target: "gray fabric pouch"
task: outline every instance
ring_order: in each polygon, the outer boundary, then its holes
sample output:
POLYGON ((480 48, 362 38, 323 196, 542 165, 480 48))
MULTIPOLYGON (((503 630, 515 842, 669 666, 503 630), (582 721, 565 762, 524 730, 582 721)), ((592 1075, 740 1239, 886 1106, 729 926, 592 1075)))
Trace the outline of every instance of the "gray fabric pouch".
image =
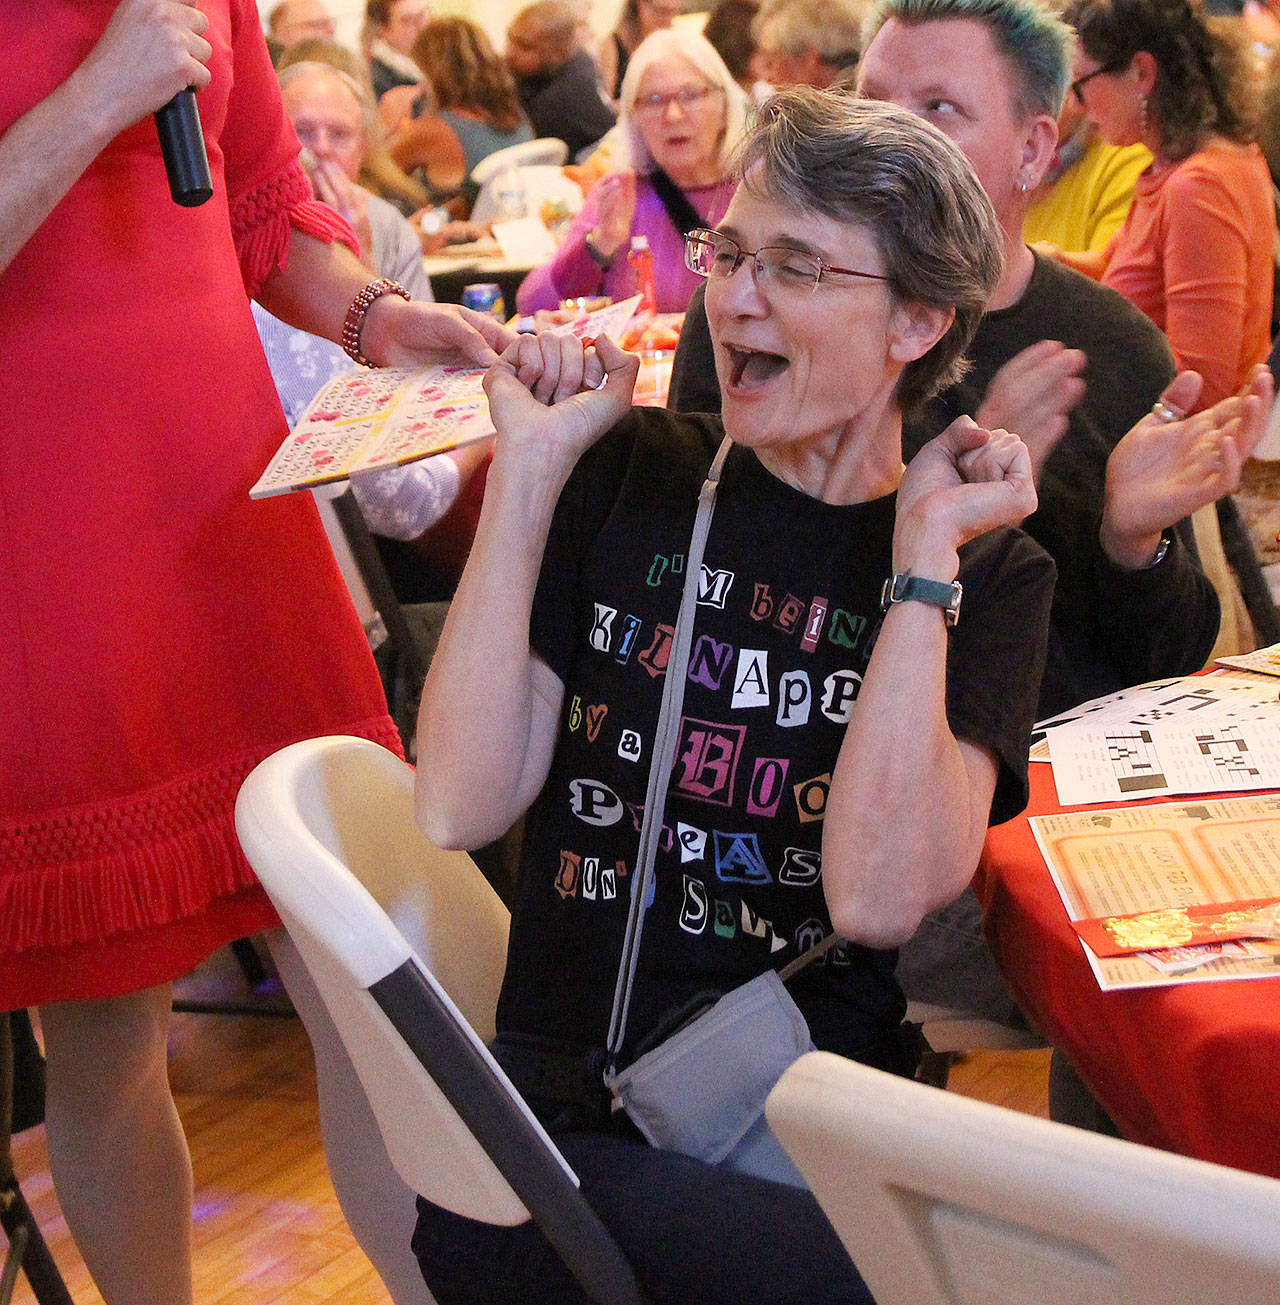
POLYGON ((764 1100, 788 1065, 813 1048, 807 1023, 776 972, 770 970, 730 991, 657 1046, 607 1081, 614 1098, 652 1145, 802 1188, 805 1182, 772 1133, 764 1116, 764 1100))

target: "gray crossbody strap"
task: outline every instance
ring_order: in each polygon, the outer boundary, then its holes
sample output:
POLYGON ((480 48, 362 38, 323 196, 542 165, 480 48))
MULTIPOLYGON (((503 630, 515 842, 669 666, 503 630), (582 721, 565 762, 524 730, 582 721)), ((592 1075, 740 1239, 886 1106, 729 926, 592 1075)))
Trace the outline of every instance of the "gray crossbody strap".
POLYGON ((717 450, 701 490, 686 562, 686 571, 678 616, 670 648, 659 714, 652 747, 646 794, 635 868, 632 878, 629 910, 613 1003, 607 1046, 607 1073, 611 1075, 624 1038, 631 992, 638 958, 643 916, 662 827, 668 779, 674 759, 702 562, 721 472, 732 442, 727 436, 717 450))
MULTIPOLYGON (((668 780, 673 763, 694 621, 701 565, 714 508, 720 475, 732 442, 726 437, 717 451, 701 490, 688 554, 680 607, 671 645, 651 757, 635 870, 632 878, 629 911, 616 984, 607 1044, 606 1078, 612 1076, 625 1035, 631 993, 638 959, 644 912, 663 823, 668 780)), ((783 982, 840 941, 834 932, 820 940, 778 972, 783 982)))

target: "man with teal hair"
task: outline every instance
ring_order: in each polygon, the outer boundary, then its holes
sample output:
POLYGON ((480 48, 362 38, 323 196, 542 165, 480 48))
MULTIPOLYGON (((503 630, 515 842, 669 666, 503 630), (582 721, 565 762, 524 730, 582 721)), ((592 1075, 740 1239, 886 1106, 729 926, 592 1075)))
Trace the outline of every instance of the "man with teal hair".
MULTIPOLYGON (((1176 422, 1148 461, 1135 457, 1140 444, 1151 450, 1149 421, 1133 440, 1124 438, 1161 398, 1184 413, 1194 404, 1197 383, 1174 379, 1173 358, 1163 334, 1121 295, 1032 252, 1020 235, 1028 199, 1051 161, 1057 140, 1057 117, 1069 83, 1071 32, 1055 14, 1035 0, 879 0, 867 22, 856 85, 859 96, 894 102, 931 121, 965 152, 995 208, 1003 233, 1004 271, 969 351, 970 372, 903 424, 905 459, 960 415, 1019 433, 1033 453, 1040 507, 1023 526, 1051 555, 1058 568, 1040 710, 1046 716, 1098 695, 1161 676, 1190 673, 1205 664, 1217 633, 1218 599, 1197 560, 1185 517, 1227 491, 1209 480, 1188 486, 1176 422)), ((980 908, 971 892, 927 922, 903 951, 898 976, 906 995, 1008 1021, 1019 1018, 982 937, 980 908)), ((671 406, 697 411, 718 408, 719 393, 699 301, 695 298, 686 322, 673 376, 671 406)))

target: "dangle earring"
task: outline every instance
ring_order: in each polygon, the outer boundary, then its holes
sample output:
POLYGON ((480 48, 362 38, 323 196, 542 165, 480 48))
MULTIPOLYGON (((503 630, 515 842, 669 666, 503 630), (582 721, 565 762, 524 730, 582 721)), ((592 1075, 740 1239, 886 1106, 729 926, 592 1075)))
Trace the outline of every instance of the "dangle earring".
POLYGON ((1141 142, 1145 144, 1147 135, 1148 125, 1148 101, 1145 95, 1140 98, 1140 111, 1139 138, 1141 142))

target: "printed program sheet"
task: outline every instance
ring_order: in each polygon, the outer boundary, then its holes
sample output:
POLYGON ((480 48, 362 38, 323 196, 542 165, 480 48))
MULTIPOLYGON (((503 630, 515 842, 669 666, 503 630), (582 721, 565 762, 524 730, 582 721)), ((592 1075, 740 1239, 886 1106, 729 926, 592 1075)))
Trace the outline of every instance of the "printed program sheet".
POLYGON ((1280 977, 1280 942, 1230 939, 1200 947, 1183 946, 1195 933, 1186 909, 1217 904, 1280 898, 1280 793, 1036 816, 1029 823, 1072 922, 1140 916, 1123 923, 1145 927, 1149 950, 1120 956, 1100 956, 1080 940, 1101 987, 1108 990, 1222 979, 1280 977))

